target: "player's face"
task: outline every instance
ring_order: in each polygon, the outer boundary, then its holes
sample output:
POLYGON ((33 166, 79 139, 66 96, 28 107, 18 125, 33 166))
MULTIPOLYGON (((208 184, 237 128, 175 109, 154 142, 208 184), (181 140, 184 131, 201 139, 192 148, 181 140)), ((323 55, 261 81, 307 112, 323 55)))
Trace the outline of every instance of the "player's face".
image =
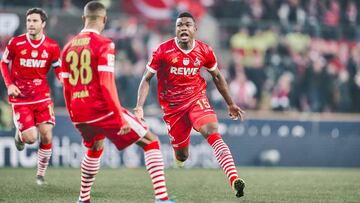
POLYGON ((196 31, 196 28, 195 23, 193 19, 189 17, 181 17, 183 18, 178 18, 176 22, 176 36, 179 41, 183 43, 187 43, 192 41, 196 31))
POLYGON ((27 31, 30 35, 35 36, 39 34, 43 29, 45 25, 45 22, 42 22, 40 15, 35 13, 27 16, 26 21, 26 25, 27 31))

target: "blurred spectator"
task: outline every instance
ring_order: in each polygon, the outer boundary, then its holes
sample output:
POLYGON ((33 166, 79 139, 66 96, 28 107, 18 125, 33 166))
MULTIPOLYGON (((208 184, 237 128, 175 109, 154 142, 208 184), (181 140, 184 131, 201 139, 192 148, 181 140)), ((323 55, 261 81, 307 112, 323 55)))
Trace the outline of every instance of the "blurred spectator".
POLYGON ((241 107, 241 108, 250 109, 254 109, 257 107, 257 103, 256 94, 257 90, 255 85, 252 81, 248 80, 246 76, 244 71, 239 70, 236 72, 236 76, 234 80, 230 83, 229 88, 233 98, 237 105, 241 107))
POLYGON ((359 22, 359 19, 360 17, 358 13, 358 9, 356 6, 355 2, 352 0, 351 0, 347 2, 345 13, 344 11, 343 16, 343 22, 344 38, 348 39, 349 40, 356 40, 357 38, 357 26, 359 22))
POLYGON ((339 29, 337 29, 339 26, 341 16, 340 11, 340 5, 338 1, 336 0, 330 0, 330 1, 324 13, 323 20, 324 27, 323 28, 323 37, 326 39, 338 39, 339 37, 339 29))
POLYGON ((360 52, 359 45, 358 45, 351 50, 351 56, 349 60, 347 65, 347 69, 349 74, 350 97, 351 97, 351 110, 354 112, 360 112, 360 52))
POLYGON ((272 91, 271 100, 271 104, 272 110, 277 111, 291 110, 290 109, 291 105, 290 103, 291 99, 290 99, 293 77, 292 73, 288 72, 286 72, 282 74, 277 82, 277 83, 272 91))
POLYGON ((278 12, 278 14, 280 21, 282 25, 287 30, 292 30, 292 26, 304 26, 306 18, 306 14, 299 1, 300 0, 286 0, 281 6, 278 12))
POLYGON ((311 58, 311 62, 305 72, 303 81, 301 85, 303 89, 305 95, 306 101, 306 105, 305 109, 307 109, 313 112, 322 112, 328 110, 333 98, 331 94, 332 92, 332 81, 330 76, 326 69, 326 62, 324 58, 318 53, 314 53, 311 58))

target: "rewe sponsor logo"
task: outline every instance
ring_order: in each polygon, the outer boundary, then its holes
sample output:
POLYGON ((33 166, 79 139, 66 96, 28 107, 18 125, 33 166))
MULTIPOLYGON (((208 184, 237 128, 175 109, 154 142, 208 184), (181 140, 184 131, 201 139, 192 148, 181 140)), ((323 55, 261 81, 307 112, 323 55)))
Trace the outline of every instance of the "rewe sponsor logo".
POLYGON ((195 75, 197 72, 199 68, 195 68, 179 67, 170 67, 170 73, 177 75, 195 75))
POLYGON ((20 65, 23 66, 31 68, 41 68, 45 67, 46 63, 46 60, 30 59, 28 59, 20 58, 20 65))

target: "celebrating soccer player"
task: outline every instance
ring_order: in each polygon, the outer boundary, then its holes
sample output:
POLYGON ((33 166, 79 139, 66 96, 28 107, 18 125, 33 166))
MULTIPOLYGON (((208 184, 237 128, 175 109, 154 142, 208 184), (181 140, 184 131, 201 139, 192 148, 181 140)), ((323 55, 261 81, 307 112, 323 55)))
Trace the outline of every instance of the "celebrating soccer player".
POLYGON ((219 164, 225 172, 237 197, 243 196, 245 184, 243 180, 239 178, 230 150, 218 132, 218 123, 216 115, 206 96, 206 83, 200 74, 200 68, 203 67, 210 73, 217 88, 224 98, 228 106, 229 115, 233 119, 243 119, 243 110, 235 104, 230 95, 225 79, 220 73, 214 53, 210 47, 202 42, 194 39, 194 36, 197 29, 195 21, 192 15, 187 12, 183 12, 178 17, 176 21, 176 37, 161 44, 153 54, 151 59, 147 65, 147 70, 143 77, 139 87, 137 105, 135 108, 135 115, 139 118, 143 118, 143 106, 149 91, 150 80, 156 73, 158 81, 158 96, 161 107, 164 112, 164 120, 168 127, 168 132, 174 151, 176 163, 179 167, 183 167, 189 155, 190 132, 192 128, 200 132, 208 142, 213 149, 217 160, 219 164))
POLYGON ((50 97, 50 90, 47 81, 46 75, 51 67, 53 67, 57 77, 59 78, 60 66, 60 49, 57 43, 44 35, 44 29, 48 17, 45 11, 40 8, 30 8, 26 14, 26 25, 27 33, 13 38, 9 42, 6 48, 1 61, 1 70, 5 83, 9 97, 9 101, 12 106, 14 119, 16 128, 15 141, 16 146, 19 151, 23 150, 25 144, 33 144, 38 138, 38 131, 40 135, 40 142, 38 152, 37 172, 36 181, 38 185, 42 185, 46 183, 44 179, 45 174, 52 152, 52 129, 55 124, 55 118, 53 108, 53 103, 50 97), (8 70, 10 65, 11 71, 8 70))
POLYGON ((73 123, 80 132, 84 144, 88 149, 81 165, 81 185, 80 194, 78 202, 90 202, 90 195, 91 187, 100 168, 100 158, 103 151, 103 146, 104 138, 107 137, 120 151, 135 142, 144 149, 146 167, 150 175, 154 189, 155 195, 155 202, 166 202, 171 203, 175 201, 168 198, 165 182, 164 169, 164 165, 159 143, 157 136, 151 133, 143 123, 121 106, 116 89, 114 74, 115 58, 115 49, 114 44, 110 39, 103 37, 100 33, 104 28, 107 19, 105 6, 98 1, 91 1, 85 5, 83 18, 85 25, 84 29, 77 35, 65 46, 62 58, 63 64, 62 68, 64 81, 64 94, 67 108, 73 123))

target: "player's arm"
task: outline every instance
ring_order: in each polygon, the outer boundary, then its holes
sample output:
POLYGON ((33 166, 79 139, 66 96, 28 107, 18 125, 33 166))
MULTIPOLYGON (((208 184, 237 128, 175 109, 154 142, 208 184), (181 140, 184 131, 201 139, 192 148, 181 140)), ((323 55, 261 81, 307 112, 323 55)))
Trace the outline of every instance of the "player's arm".
POLYGON ((11 46, 12 39, 9 43, 6 47, 5 51, 1 60, 1 63, 0 68, 3 79, 7 88, 8 95, 14 96, 18 96, 21 92, 17 86, 15 85, 11 79, 11 76, 9 70, 9 64, 12 60, 14 56, 14 51, 12 51, 11 46))
POLYGON ((143 106, 146 100, 147 96, 149 92, 150 86, 150 82, 153 77, 156 74, 154 73, 153 73, 148 70, 146 70, 143 76, 138 89, 137 104, 135 108, 134 107, 134 112, 135 116, 139 119, 143 119, 143 106))
POLYGON ((113 110, 116 116, 121 120, 118 121, 123 124, 118 133, 119 135, 130 133, 130 127, 126 121, 122 113, 122 106, 121 106, 117 91, 114 74, 115 57, 114 52, 115 54, 113 42, 111 45, 107 44, 100 49, 101 55, 99 61, 98 70, 100 85, 103 94, 111 110, 113 110))
POLYGON ((57 79, 62 82, 61 72, 62 72, 61 66, 60 53, 60 47, 56 44, 54 47, 51 60, 51 67, 53 68, 57 79))
MULTIPOLYGON (((69 79, 70 75, 70 69, 66 67, 68 63, 62 63, 60 68, 61 70, 61 76, 63 83, 63 89, 65 104, 71 117, 72 117, 72 112, 70 104, 71 102, 71 96, 69 79)), ((67 53, 68 53, 67 46, 65 46, 64 50, 63 48, 62 61, 64 61, 65 62, 67 53)))
POLYGON ((70 73, 64 70, 67 70, 63 67, 61 68, 63 71, 61 76, 63 83, 63 89, 65 104, 67 108, 70 115, 72 115, 72 112, 70 104, 71 102, 71 96, 69 80, 70 73))
POLYGON ((235 120, 239 117, 242 121, 243 120, 244 116, 243 114, 246 113, 238 106, 237 106, 230 95, 230 92, 227 83, 225 79, 222 75, 218 68, 214 69, 216 70, 208 71, 211 75, 214 82, 218 90, 223 97, 225 101, 227 104, 230 118, 235 120))

